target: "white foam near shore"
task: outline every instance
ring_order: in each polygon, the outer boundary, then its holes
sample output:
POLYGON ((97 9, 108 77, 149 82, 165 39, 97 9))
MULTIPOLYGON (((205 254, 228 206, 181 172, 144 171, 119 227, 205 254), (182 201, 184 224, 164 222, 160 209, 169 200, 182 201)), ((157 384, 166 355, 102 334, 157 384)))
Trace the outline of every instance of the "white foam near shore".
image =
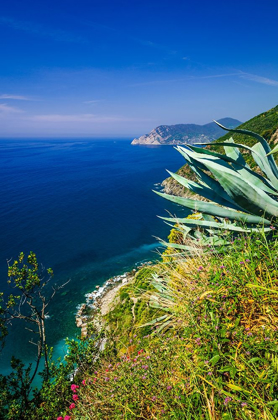
MULTIPOLYGON (((85 294, 86 301, 85 306, 91 309, 96 309, 96 301, 102 298, 103 296, 107 291, 109 289, 114 286, 118 283, 120 283, 124 284, 128 282, 128 277, 131 273, 124 273, 124 274, 113 277, 106 281, 103 286, 95 286, 96 290, 92 292, 85 294)), ((81 309, 84 308, 84 302, 83 304, 79 304, 77 307, 77 315, 81 309)))

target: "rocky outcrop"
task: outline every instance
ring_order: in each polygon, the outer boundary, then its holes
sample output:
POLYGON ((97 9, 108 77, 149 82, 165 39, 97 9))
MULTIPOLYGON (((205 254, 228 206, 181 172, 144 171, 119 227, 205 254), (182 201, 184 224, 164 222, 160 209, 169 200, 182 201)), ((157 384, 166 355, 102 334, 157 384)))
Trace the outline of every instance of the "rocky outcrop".
MULTIPOLYGON (((215 140, 223 134, 223 130, 214 123, 209 123, 204 125, 190 124, 162 125, 156 128, 149 133, 133 140, 132 143, 134 145, 138 144, 159 145, 175 145, 182 144, 203 143, 207 143, 215 140)), ((218 120, 221 124, 231 128, 237 127, 242 122, 231 118, 226 118, 218 120)))

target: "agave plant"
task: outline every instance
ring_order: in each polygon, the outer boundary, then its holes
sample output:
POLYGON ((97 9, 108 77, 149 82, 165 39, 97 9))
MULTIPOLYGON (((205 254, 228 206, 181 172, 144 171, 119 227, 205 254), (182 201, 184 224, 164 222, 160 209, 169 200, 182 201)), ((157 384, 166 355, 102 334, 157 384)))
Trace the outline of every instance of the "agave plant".
MULTIPOLYGON (((235 233, 250 232, 261 230, 268 233, 278 225, 278 168, 273 157, 273 153, 278 151, 278 147, 271 150, 266 140, 261 136, 251 131, 238 129, 229 129, 214 121, 224 130, 251 136, 259 141, 251 148, 243 144, 234 143, 233 137, 222 143, 214 143, 214 146, 224 146, 225 155, 207 149, 189 145, 176 148, 184 157, 197 178, 198 182, 194 182, 179 175, 168 171, 172 178, 189 190, 198 195, 204 197, 206 201, 175 196, 154 191, 164 198, 199 213, 195 219, 185 218, 162 217, 167 223, 178 224, 185 236, 189 235, 194 240, 198 240, 207 245, 222 245, 226 243, 222 236, 218 236, 216 232, 227 231, 235 233), (249 166, 239 149, 244 149, 250 151, 259 171, 254 172, 249 166)), ((173 247, 190 251, 191 247, 185 245, 167 244, 173 247)), ((201 146, 206 146, 210 143, 202 143, 201 146)))

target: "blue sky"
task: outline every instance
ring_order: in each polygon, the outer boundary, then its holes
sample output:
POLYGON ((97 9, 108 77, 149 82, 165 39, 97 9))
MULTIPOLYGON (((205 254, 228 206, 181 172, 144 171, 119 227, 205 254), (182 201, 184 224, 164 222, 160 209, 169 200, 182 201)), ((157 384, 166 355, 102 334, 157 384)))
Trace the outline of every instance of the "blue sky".
POLYGON ((0 137, 132 137, 146 133, 160 124, 193 123, 204 124, 212 120, 229 116, 243 121, 278 104, 278 4, 274 1, 239 0, 206 1, 148 0, 56 1, 6 0, 1 3, 0 19, 1 55, 0 78, 0 137))

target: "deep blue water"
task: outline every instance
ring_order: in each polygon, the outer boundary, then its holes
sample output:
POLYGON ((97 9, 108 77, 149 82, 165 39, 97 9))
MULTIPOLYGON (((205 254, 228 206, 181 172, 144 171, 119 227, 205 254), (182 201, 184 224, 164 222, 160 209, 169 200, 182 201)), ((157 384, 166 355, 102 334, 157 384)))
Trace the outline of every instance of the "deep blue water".
MULTIPOLYGON (((7 259, 14 258, 22 251, 26 253, 32 250, 44 266, 53 268, 55 283, 61 283, 70 278, 70 283, 57 295, 50 308, 50 318, 47 322, 47 333, 50 345, 54 345, 56 354, 64 352, 63 339, 67 336, 74 336, 78 331, 75 326, 75 318, 76 306, 84 301, 84 294, 93 290, 96 284, 102 284, 107 278, 131 269, 136 262, 157 258, 155 251, 158 245, 154 236, 166 238, 170 228, 155 215, 166 215, 165 209, 178 214, 182 211, 153 193, 154 184, 162 182, 167 176, 165 169, 176 171, 184 162, 182 156, 170 146, 131 146, 129 141, 111 140, 0 140, 0 283, 0 290, 7 291, 7 259)), ((0 369, 5 371, 8 366, 11 353, 27 361, 32 359, 35 349, 29 344, 23 325, 14 327, 0 360, 0 369)))

